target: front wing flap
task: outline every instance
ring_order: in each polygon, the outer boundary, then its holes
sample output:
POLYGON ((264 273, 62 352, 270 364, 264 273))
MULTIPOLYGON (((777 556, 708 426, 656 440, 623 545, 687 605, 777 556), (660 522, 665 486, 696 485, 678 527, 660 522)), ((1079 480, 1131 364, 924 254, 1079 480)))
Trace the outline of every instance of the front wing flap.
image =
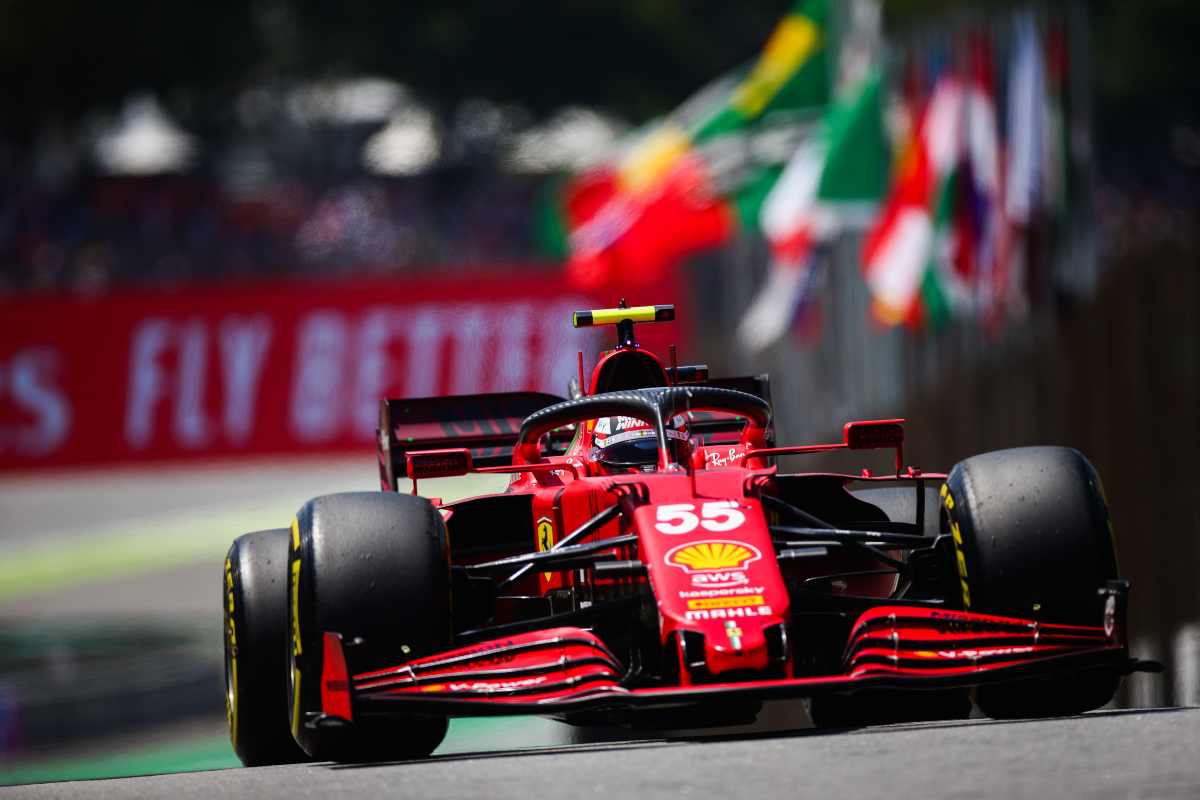
MULTIPOLYGON (((1104 625, 1073 626, 908 605, 882 605, 861 614, 845 647, 842 674, 781 679, 630 689, 622 686, 623 667, 595 635, 583 629, 564 627, 515 635, 348 678, 327 669, 325 684, 343 689, 344 695, 327 692, 325 715, 345 720, 347 713, 433 713, 461 716, 517 714, 565 715, 573 712, 679 706, 721 697, 771 699, 884 689, 928 690, 971 686, 1104 668, 1124 675, 1145 666, 1129 659, 1124 630, 1124 587, 1109 588, 1104 625)), ((327 634, 327 648, 339 644, 335 634, 327 634)))
POLYGON ((423 698, 438 699, 445 698, 477 702, 543 701, 571 696, 594 687, 616 687, 622 676, 622 666, 594 634, 579 628, 564 627, 520 634, 416 660, 395 667, 354 675, 352 683, 356 702, 360 699, 423 698))

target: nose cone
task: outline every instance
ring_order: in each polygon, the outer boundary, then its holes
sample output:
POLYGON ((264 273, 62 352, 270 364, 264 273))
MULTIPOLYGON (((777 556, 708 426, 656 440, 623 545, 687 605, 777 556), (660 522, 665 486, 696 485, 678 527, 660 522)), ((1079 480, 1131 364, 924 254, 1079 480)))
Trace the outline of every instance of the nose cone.
MULTIPOLYGON (((775 558, 773 545, 758 501, 753 498, 694 498, 688 493, 688 502, 653 503, 636 509, 634 516, 642 559, 647 564, 662 623, 664 643, 675 633, 679 639, 686 633, 702 635, 706 670, 711 676, 729 672, 766 670, 769 665, 768 629, 783 623, 789 614, 789 598, 775 558)), ((688 653, 693 663, 699 653, 688 653)))

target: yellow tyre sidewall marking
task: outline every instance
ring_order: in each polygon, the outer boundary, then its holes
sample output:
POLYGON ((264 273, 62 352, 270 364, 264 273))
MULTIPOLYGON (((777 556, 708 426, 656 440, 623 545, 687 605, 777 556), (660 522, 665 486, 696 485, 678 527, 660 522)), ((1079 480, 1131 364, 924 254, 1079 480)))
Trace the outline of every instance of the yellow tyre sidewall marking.
POLYGON ((964 608, 969 610, 971 606, 966 558, 964 554, 962 533, 954 513, 955 504, 954 499, 948 488, 948 484, 943 483, 940 490, 940 496, 948 515, 956 557, 956 564, 964 608))
POLYGON ((237 744, 237 707, 238 689, 237 644, 235 623, 234 619, 235 601, 231 560, 227 557, 224 564, 225 574, 226 602, 227 618, 226 632, 229 655, 229 672, 228 679, 229 683, 226 694, 226 709, 231 741, 235 748, 237 744))
POLYGON ((294 736, 298 738, 300 733, 301 701, 301 677, 298 659, 302 652, 299 613, 299 586, 301 567, 301 550, 298 518, 294 518, 291 527, 292 535, 291 540, 293 557, 290 564, 289 596, 291 607, 292 680, 293 684, 291 728, 294 736))

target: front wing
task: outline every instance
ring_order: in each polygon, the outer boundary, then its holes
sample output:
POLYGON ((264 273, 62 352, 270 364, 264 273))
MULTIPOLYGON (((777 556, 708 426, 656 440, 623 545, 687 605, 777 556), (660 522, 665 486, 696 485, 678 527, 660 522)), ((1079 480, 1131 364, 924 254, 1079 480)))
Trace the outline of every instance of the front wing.
POLYGON ((519 634, 350 677, 339 637, 332 632, 325 635, 324 711, 308 723, 342 725, 360 714, 429 713, 462 716, 518 714, 569 715, 574 712, 675 707, 717 699, 772 699, 885 689, 926 690, 965 687, 1102 668, 1121 674, 1152 667, 1129 659, 1124 629, 1124 586, 1109 587, 1103 625, 1074 626, 909 605, 882 605, 860 615, 847 642, 841 674, 821 676, 630 689, 622 685, 623 666, 594 634, 580 628, 564 627, 519 634))

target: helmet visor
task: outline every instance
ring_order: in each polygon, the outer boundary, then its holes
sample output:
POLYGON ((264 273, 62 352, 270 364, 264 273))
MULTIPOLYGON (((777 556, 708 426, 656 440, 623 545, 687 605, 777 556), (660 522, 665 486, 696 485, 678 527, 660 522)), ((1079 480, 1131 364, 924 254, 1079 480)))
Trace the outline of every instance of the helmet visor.
MULTIPOLYGON (((601 445, 599 438, 593 452, 593 459, 612 468, 621 469, 647 469, 655 467, 658 462, 658 440, 651 428, 609 436, 601 445)), ((668 428, 666 432, 667 436, 667 449, 671 462, 684 463, 686 459, 687 436, 683 432, 668 428)))

